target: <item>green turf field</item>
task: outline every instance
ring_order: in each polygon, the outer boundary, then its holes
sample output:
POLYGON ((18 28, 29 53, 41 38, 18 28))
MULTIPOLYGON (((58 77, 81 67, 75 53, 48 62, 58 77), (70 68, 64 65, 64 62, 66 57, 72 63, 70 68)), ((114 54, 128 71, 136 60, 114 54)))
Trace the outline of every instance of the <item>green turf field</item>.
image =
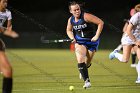
MULTIPOLYGON (((131 68, 130 66, 131 62, 127 63, 120 63, 116 60, 110 61, 108 58, 108 54, 111 52, 107 50, 99 50, 96 54, 92 62, 92 66, 89 68, 89 72, 92 86, 91 88, 86 90, 82 88, 83 84, 84 84, 82 80, 79 79, 79 74, 77 68, 77 64, 74 53, 69 51, 70 50, 57 50, 37 49, 10 49, 6 51, 13 67, 14 73, 14 78, 13 93, 139 93, 140 91, 140 84, 135 84, 135 81, 137 76, 135 68, 131 68), (69 91, 69 89, 68 89, 70 85, 74 85, 75 89, 74 91, 69 91)), ((0 75, 0 84, 1 82, 2 84, 2 75, 0 75)), ((0 85, 0 89, 1 87, 1 83, 0 85)))

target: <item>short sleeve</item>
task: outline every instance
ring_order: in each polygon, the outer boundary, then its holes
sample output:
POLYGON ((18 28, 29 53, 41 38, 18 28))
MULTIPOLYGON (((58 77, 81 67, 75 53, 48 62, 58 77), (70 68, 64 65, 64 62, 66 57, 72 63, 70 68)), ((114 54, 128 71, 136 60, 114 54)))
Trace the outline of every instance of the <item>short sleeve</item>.
POLYGON ((7 13, 8 20, 11 20, 12 18, 11 12, 8 10, 7 13))
POLYGON ((137 25, 138 24, 138 20, 139 14, 137 12, 136 14, 132 16, 129 22, 133 25, 137 25))

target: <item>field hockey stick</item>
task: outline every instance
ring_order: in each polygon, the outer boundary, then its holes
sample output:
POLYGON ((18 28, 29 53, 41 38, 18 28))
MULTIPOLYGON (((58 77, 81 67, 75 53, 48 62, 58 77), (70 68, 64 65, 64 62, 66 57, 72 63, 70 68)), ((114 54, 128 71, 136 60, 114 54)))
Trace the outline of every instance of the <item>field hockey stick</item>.
MULTIPOLYGON (((61 39, 49 40, 46 39, 46 40, 42 38, 41 41, 43 43, 57 43, 68 42, 72 42, 74 40, 72 39, 61 39)), ((88 41, 92 41, 89 39, 85 40, 88 41)), ((81 41, 83 40, 79 40, 75 42, 81 41)))
MULTIPOLYGON (((41 42, 44 43, 54 43, 63 42, 67 42, 72 41, 68 39, 54 40, 45 40, 44 36, 46 35, 45 32, 49 32, 50 31, 54 33, 57 33, 54 31, 43 25, 38 22, 34 19, 17 10, 10 6, 9 8, 15 13, 21 16, 21 17, 26 19, 26 20, 31 22, 36 25, 42 30, 43 30, 43 32, 41 38, 41 42)), ((58 35, 56 34, 57 38, 59 36, 60 38, 60 35, 58 35)))
POLYGON ((68 42, 72 42, 72 40, 70 39, 61 39, 49 40, 42 38, 41 37, 41 42, 44 43, 57 43, 68 42))
POLYGON ((58 40, 41 40, 43 44, 44 43, 56 43, 67 42, 71 42, 73 40, 69 39, 60 39, 58 40))

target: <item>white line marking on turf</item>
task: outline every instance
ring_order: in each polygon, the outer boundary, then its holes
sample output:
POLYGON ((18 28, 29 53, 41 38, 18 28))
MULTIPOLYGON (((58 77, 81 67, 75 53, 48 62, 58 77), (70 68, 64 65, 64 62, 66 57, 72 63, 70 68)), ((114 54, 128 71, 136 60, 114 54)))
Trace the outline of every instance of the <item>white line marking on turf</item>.
POLYGON ((58 89, 18 89, 20 90, 16 89, 12 91, 53 91, 58 89))
MULTIPOLYGON (((36 89, 16 89, 12 91, 18 92, 17 91, 21 92, 19 91, 51 91, 64 90, 68 90, 68 88, 58 88, 52 89, 54 88, 49 88, 43 89, 40 88, 36 89)), ((100 86, 102 87, 98 86, 94 86, 88 89, 101 88, 109 88, 110 89, 117 88, 120 89, 118 88, 123 89, 136 89, 140 88, 140 86, 100 86)), ((76 88, 74 89, 79 90, 84 89, 82 87, 80 88, 76 88)))

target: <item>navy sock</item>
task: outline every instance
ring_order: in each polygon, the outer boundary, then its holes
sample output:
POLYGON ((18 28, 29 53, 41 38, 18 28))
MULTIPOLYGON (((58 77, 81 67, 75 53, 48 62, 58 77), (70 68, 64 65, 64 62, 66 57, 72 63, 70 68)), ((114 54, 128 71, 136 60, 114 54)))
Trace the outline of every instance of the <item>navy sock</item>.
POLYGON ((132 60, 132 64, 135 64, 136 62, 136 54, 131 54, 132 60))
POLYGON ((4 76, 3 80, 3 84, 2 93, 12 93, 12 85, 13 81, 12 78, 5 78, 4 76))
POLYGON ((83 61, 83 63, 78 63, 78 67, 79 71, 81 74, 85 82, 87 79, 89 82, 89 79, 88 70, 86 65, 83 61))

